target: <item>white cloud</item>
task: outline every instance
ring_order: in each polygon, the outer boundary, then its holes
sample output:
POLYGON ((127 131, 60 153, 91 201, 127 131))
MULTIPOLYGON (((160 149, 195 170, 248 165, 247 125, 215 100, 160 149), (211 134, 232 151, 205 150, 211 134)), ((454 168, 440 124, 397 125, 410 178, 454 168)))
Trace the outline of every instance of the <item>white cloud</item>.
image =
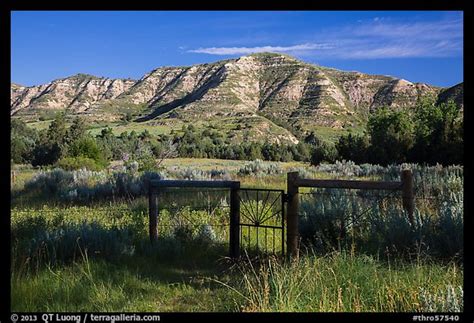
POLYGON ((343 58, 353 58, 366 59, 383 58, 450 57, 462 55, 463 41, 463 25, 461 19, 424 22, 382 22, 383 18, 379 18, 378 22, 372 22, 344 29, 344 31, 350 38, 343 39, 341 31, 334 31, 330 36, 341 39, 340 46, 333 54, 338 57, 343 58))
POLYGON ((400 22, 382 22, 383 19, 379 18, 373 22, 358 26, 345 28, 345 32, 349 32, 355 36, 373 37, 390 39, 395 38, 399 39, 403 38, 408 39, 435 39, 458 38, 462 37, 462 20, 460 19, 439 21, 402 23, 400 22))
POLYGON ((342 55, 336 55, 342 58, 367 59, 388 58, 399 58, 418 57, 424 55, 423 50, 424 49, 410 46, 409 47, 403 46, 384 46, 386 47, 369 48, 365 49, 361 49, 348 52, 342 55))
POLYGON ((463 41, 463 18, 449 19, 438 21, 417 21, 413 22, 395 21, 381 17, 377 17, 369 21, 360 21, 356 24, 329 30, 311 35, 298 35, 307 41, 294 45, 273 45, 229 47, 208 47, 188 50, 188 52, 215 55, 245 55, 260 52, 281 52, 295 55, 315 58, 362 59, 404 58, 439 57, 454 57, 462 55, 463 41), (318 41, 310 41, 315 38, 318 41))
POLYGON ((252 47, 215 47, 203 48, 188 50, 188 52, 209 54, 214 55, 245 55, 253 53, 266 52, 280 52, 289 53, 304 52, 318 50, 325 50, 334 48, 331 44, 326 43, 304 43, 306 44, 301 44, 289 46, 269 46, 271 45, 252 47))

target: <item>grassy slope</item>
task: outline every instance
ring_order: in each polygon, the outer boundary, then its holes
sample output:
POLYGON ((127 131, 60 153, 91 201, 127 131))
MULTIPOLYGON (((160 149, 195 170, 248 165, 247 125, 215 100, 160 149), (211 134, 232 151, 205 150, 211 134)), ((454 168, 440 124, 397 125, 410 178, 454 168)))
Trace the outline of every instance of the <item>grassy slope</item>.
MULTIPOLYGON (((91 135, 96 136, 104 129, 108 127, 112 128, 113 133, 117 136, 124 132, 129 132, 133 131, 140 133, 146 130, 153 135, 171 134, 171 130, 180 131, 184 125, 194 124, 198 131, 211 128, 223 134, 223 138, 230 138, 231 142, 235 143, 239 143, 243 141, 265 141, 274 136, 281 136, 281 138, 287 136, 288 131, 265 118, 260 116, 254 117, 233 117, 219 118, 208 120, 182 120, 178 119, 154 120, 139 123, 122 121, 118 122, 94 122, 88 123, 88 131, 91 135), (248 128, 244 127, 248 124, 248 128), (268 129, 264 125, 268 125, 268 129)), ((359 127, 348 129, 334 129, 329 127, 313 126, 309 126, 308 129, 315 132, 325 141, 335 142, 339 136, 348 131, 359 133, 363 130, 359 127)), ((48 128, 52 120, 27 122, 28 126, 37 130, 42 130, 48 128)))

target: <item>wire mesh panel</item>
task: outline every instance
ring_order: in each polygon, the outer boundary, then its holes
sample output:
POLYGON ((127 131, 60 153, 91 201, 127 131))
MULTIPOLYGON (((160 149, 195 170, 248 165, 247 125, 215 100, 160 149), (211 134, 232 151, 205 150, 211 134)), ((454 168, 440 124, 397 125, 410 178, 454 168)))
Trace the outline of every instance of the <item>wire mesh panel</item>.
POLYGON ((202 239, 206 239, 221 243, 227 243, 229 239, 229 189, 199 188, 161 188, 157 194, 159 215, 158 228, 158 236, 163 237, 170 237, 182 240, 202 239))
POLYGON ((258 253, 285 254, 285 242, 284 231, 285 218, 283 200, 283 190, 258 189, 242 189, 239 191, 240 205, 240 244, 241 250, 249 254, 258 253))
POLYGON ((325 250, 339 248, 345 244, 349 244, 358 239, 363 239, 367 236, 377 234, 378 229, 385 225, 387 221, 392 221, 396 218, 401 221, 408 224, 409 220, 405 213, 400 191, 390 190, 342 189, 335 189, 313 188, 309 193, 300 193, 299 226, 300 233, 303 243, 310 243, 313 248, 325 250))

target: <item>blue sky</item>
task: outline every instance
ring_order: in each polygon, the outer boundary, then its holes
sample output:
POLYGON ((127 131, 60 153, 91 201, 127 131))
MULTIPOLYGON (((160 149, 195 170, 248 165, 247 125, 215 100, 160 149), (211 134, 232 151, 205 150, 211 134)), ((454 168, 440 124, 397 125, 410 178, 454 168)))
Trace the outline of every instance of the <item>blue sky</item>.
POLYGON ((117 11, 70 11, 38 12, 16 11, 12 13, 11 44, 11 78, 13 82, 28 86, 40 84, 79 73, 83 73, 114 78, 127 78, 138 79, 151 70, 161 66, 183 66, 226 59, 263 51, 282 52, 296 57, 304 61, 340 69, 395 76, 415 82, 423 82, 440 86, 451 86, 463 81, 463 13, 444 11, 367 11, 363 12, 355 11, 213 11, 151 12, 117 11))

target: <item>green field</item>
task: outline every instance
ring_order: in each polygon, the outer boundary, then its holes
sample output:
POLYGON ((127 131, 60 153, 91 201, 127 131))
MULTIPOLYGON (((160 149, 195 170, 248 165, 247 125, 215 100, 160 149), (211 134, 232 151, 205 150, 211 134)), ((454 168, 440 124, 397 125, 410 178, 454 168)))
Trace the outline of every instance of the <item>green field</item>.
POLYGON ((88 131, 91 135, 95 136, 101 133, 102 130, 108 127, 112 128, 113 133, 117 136, 124 132, 128 132, 129 133, 133 131, 137 133, 141 133, 146 130, 152 135, 157 136, 155 135, 169 134, 172 129, 181 129, 181 127, 177 127, 164 125, 151 125, 144 123, 131 123, 127 124, 108 124, 104 126, 99 126, 89 129, 88 131))
MULTIPOLYGON (((226 311, 272 312, 276 311, 333 312, 462 312, 463 263, 458 248, 462 240, 462 169, 413 166, 417 185, 429 196, 437 195, 440 202, 430 199, 428 204, 416 203, 424 218, 419 229, 410 229, 405 216, 396 210, 386 211, 375 209, 368 215, 369 223, 360 223, 347 237, 331 247, 319 245, 315 237, 313 248, 305 242, 299 261, 287 262, 278 257, 266 256, 257 261, 253 253, 237 262, 228 259, 228 207, 223 199, 227 193, 210 193, 190 191, 172 191, 161 196, 158 240, 152 245, 148 238, 148 205, 145 197, 135 196, 131 193, 106 199, 107 190, 117 195, 120 187, 136 188, 143 174, 129 174, 116 182, 112 173, 76 171, 70 178, 67 172, 40 172, 29 167, 15 165, 16 179, 12 187, 11 223, 12 227, 12 311, 184 311, 226 311), (423 236, 426 250, 412 243, 419 234, 423 236), (401 252, 406 244, 408 252, 401 252)), ((285 188, 286 172, 292 170, 304 172, 307 177, 328 178, 387 178, 400 172, 398 168, 360 167, 352 164, 324 165, 318 168, 299 163, 273 163, 181 158, 164 160, 166 175, 177 179, 192 173, 198 179, 208 179, 214 173, 241 181, 243 187, 285 188)), ((302 238, 326 236, 339 225, 337 212, 349 206, 363 209, 371 202, 356 202, 346 195, 333 195, 329 200, 302 199, 300 230, 302 238)), ((243 231, 242 241, 256 241, 256 233, 243 231)), ((258 203, 251 201, 244 208, 256 210, 258 203)), ((265 238, 262 234, 258 238, 261 247, 265 238)), ((281 240, 277 234, 275 244, 281 246, 281 240)))
MULTIPOLYGON (((198 130, 211 129, 215 130, 222 134, 224 138, 228 138, 233 142, 237 143, 250 140, 261 141, 272 139, 277 136, 285 137, 289 134, 287 130, 275 124, 260 116, 244 117, 227 117, 219 119, 204 120, 168 119, 161 119, 142 122, 122 121, 107 122, 103 121, 98 122, 88 121, 87 132, 94 136, 99 135, 103 129, 110 127, 115 135, 118 136, 124 132, 132 132, 141 133, 146 130, 153 136, 161 135, 165 134, 169 135, 173 130, 180 132, 183 126, 187 126, 191 124, 198 130)), ((350 130, 352 133, 361 133, 362 128, 356 127, 349 129, 337 129, 319 126, 309 128, 317 133, 318 137, 325 141, 335 142, 340 136, 350 130)), ((43 130, 48 128, 52 121, 53 120, 33 121, 27 123, 28 126, 37 130, 43 130)), ((70 119, 67 124, 70 125, 70 119)), ((285 138, 284 142, 288 141, 285 138)))
MULTIPOLYGON (((123 132, 129 132, 134 131, 140 133, 146 130, 150 132, 150 134, 154 135, 169 134, 172 129, 181 129, 182 125, 174 127, 175 126, 161 125, 157 125, 146 123, 135 123, 115 122, 107 123, 104 122, 100 123, 95 123, 89 124, 88 129, 88 133, 94 136, 100 134, 102 130, 108 127, 112 128, 114 134, 118 136, 123 132)), ((52 120, 46 120, 44 121, 39 121, 29 122, 27 125, 32 128, 39 130, 48 129, 49 126, 52 120)))
POLYGON ((429 311, 429 297, 433 298, 431 306, 439 310, 453 310, 447 302, 451 286, 455 291, 456 302, 460 302, 458 286, 462 286, 463 272, 455 263, 445 265, 419 261, 415 263, 389 262, 370 257, 338 253, 326 256, 307 256, 296 264, 282 264, 271 259, 258 270, 244 261, 238 269, 231 269, 231 264, 226 257, 227 245, 193 240, 186 242, 161 238, 151 249, 146 238, 145 215, 138 210, 118 211, 104 214, 98 209, 81 207, 73 209, 51 208, 25 213, 12 209, 13 232, 27 232, 44 223, 43 229, 53 234, 59 229, 66 230, 65 246, 58 245, 59 241, 44 240, 51 245, 50 249, 39 247, 28 257, 20 250, 22 242, 29 235, 22 235, 19 241, 14 240, 14 269, 12 277, 12 311, 246 311, 352 311, 357 312, 376 311, 429 311), (99 242, 86 244, 74 239, 74 234, 85 237, 92 232, 99 242), (135 251, 121 254, 120 243, 135 246, 135 251), (56 263, 52 262, 52 256, 70 260, 56 263), (134 237, 119 234, 127 229, 133 231, 134 237), (91 229, 83 223, 96 223, 91 229), (421 289, 426 290, 426 301, 421 289))

